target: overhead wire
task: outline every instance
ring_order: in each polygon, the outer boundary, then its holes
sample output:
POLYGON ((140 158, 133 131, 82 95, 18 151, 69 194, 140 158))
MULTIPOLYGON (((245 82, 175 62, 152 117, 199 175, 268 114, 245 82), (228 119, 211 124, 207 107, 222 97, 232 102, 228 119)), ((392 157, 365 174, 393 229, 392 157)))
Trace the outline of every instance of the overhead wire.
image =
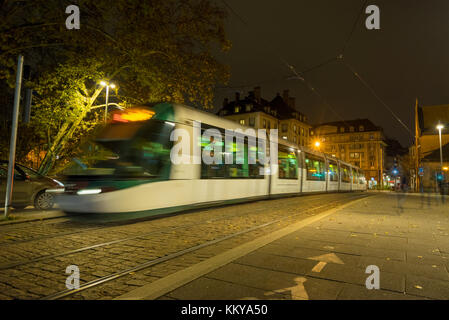
MULTIPOLYGON (((290 64, 276 52, 276 54, 278 57, 287 67, 290 70, 295 74, 296 78, 302 81, 308 89, 315 93, 323 102, 325 106, 331 110, 338 117, 344 121, 343 117, 340 116, 330 104, 326 101, 322 95, 318 93, 316 89, 309 83, 305 79, 304 77, 299 75, 295 68, 290 64)), ((300 73, 302 74, 307 73, 327 65, 332 62, 336 61, 337 57, 333 57, 335 58, 329 58, 322 62, 314 66, 310 67, 305 70, 300 73)), ((250 25, 225 1, 227 0, 221 0, 230 11, 249 29, 251 29, 250 25)))
POLYGON ((368 1, 369 0, 365 0, 362 6, 361 7, 359 14, 354 22, 353 27, 352 25, 351 31, 349 35, 342 48, 341 55, 342 55, 345 53, 347 45, 348 45, 356 29, 358 23, 363 13, 363 9, 365 8, 368 1))
POLYGON ((379 96, 374 90, 361 76, 350 64, 345 61, 345 60, 341 59, 341 62, 353 73, 356 78, 360 80, 360 81, 371 93, 393 116, 413 137, 412 131, 409 128, 394 112, 379 96))
MULTIPOLYGON (((345 123, 344 120, 318 91, 305 79, 304 74, 326 66, 335 61, 339 61, 344 64, 369 91, 391 114, 395 120, 397 120, 413 137, 413 135, 408 127, 379 96, 371 86, 362 78, 358 72, 344 60, 344 54, 348 45, 352 38, 363 13, 363 10, 366 6, 368 0, 365 0, 362 5, 358 15, 353 24, 350 32, 343 46, 340 54, 333 58, 328 59, 322 62, 299 73, 296 71, 297 70, 277 53, 278 57, 295 76, 289 79, 297 79, 302 81, 308 89, 315 93, 332 112, 345 123)), ((247 28, 251 29, 250 25, 224 0, 221 0, 225 5, 247 28)))

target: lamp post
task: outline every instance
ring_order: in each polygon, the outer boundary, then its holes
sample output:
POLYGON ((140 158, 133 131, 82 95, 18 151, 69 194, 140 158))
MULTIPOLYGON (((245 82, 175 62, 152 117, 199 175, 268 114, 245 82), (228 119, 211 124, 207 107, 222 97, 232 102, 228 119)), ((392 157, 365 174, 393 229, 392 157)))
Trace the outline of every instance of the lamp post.
POLYGON ((106 94, 105 111, 104 121, 105 123, 107 122, 108 108, 109 89, 110 88, 115 89, 115 84, 106 82, 107 81, 101 81, 100 84, 104 87, 106 87, 106 94))
POLYGON ((444 173, 443 170, 443 162, 442 145, 442 139, 441 132, 444 127, 441 123, 439 123, 436 128, 437 128, 439 132, 439 136, 440 154, 440 169, 441 179, 443 180, 444 173))
POLYGON ((439 133, 439 137, 440 153, 440 168, 442 172, 443 170, 443 162, 442 145, 442 137, 441 132, 444 127, 442 124, 438 124, 436 128, 438 129, 439 133))

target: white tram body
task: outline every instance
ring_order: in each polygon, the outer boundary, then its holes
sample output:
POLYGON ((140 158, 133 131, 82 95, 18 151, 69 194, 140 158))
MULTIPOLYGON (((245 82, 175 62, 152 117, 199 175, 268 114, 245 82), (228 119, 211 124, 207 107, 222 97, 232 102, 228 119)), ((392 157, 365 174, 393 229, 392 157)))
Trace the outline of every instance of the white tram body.
MULTIPOLYGON (((243 132, 249 128, 232 121, 189 107, 176 104, 162 103, 151 108, 151 120, 137 121, 123 115, 130 112, 128 109, 114 117, 115 121, 107 126, 103 132, 96 137, 96 141, 110 151, 114 156, 109 155, 105 161, 98 161, 70 170, 65 179, 66 193, 57 196, 57 201, 62 210, 70 212, 104 213, 127 212, 142 212, 167 213, 199 207, 283 196, 316 193, 362 191, 366 191, 366 181, 362 170, 352 165, 305 147, 300 147, 283 140, 278 140, 278 162, 263 164, 224 164, 217 165, 195 164, 193 160, 194 132, 194 121, 201 123, 202 130, 215 129, 220 131, 241 129, 243 132), (185 163, 176 164, 170 161, 170 149, 180 141, 170 141, 170 134, 173 129, 183 129, 188 133, 190 150, 182 149, 183 154, 191 159, 185 163), (275 174, 260 174, 268 171, 275 174)), ((246 156, 251 147, 245 138, 245 150, 246 156)))

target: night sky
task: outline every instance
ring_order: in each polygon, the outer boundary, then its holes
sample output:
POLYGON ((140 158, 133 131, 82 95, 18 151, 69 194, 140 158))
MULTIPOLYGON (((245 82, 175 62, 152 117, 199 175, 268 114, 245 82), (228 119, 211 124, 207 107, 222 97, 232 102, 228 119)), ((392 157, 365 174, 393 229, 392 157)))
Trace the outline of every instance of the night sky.
MULTIPOLYGON (((219 60, 231 66, 231 79, 228 87, 217 87, 215 105, 220 108, 225 97, 233 99, 236 90, 245 94, 259 84, 262 88, 262 97, 269 100, 285 89, 290 89, 290 96, 296 97, 296 108, 308 116, 312 125, 322 122, 367 118, 383 128, 388 137, 397 139, 407 147, 413 139, 409 133, 351 72, 343 63, 336 61, 304 74, 306 81, 314 87, 322 99, 308 89, 302 81, 288 78, 294 76, 283 61, 293 66, 299 73, 337 56, 341 53, 365 0, 244 0, 216 0, 223 5, 228 4, 231 9, 226 31, 233 44, 231 51, 226 54, 219 54, 219 60)), ((344 53, 344 60, 356 70, 375 92, 414 133, 414 104, 417 96, 421 105, 449 104, 449 0, 386 0, 382 1, 368 1, 366 5, 374 4, 380 8, 380 30, 367 30, 365 26, 366 15, 364 9, 344 53)))

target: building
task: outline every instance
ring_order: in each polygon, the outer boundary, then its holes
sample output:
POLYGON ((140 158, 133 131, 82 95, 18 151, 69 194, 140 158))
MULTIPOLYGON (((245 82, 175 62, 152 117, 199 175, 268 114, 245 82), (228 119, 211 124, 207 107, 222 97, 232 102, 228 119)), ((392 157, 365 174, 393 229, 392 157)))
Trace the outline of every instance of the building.
POLYGON ((370 187, 377 185, 383 185, 384 178, 385 158, 385 149, 387 145, 384 141, 385 139, 382 128, 375 125, 368 119, 351 120, 325 123, 314 126, 311 131, 311 146, 319 149, 323 152, 347 162, 351 163, 363 169, 370 187))
POLYGON ((414 179, 414 185, 415 191, 435 192, 439 191, 439 182, 444 180, 449 181, 449 175, 448 170, 449 164, 449 105, 424 106, 419 107, 418 102, 415 107, 415 143, 410 149, 410 156, 413 170, 411 174, 414 179), (441 134, 441 146, 443 159, 443 166, 441 166, 440 157, 440 143, 438 125, 442 125, 441 134))
POLYGON ((307 117, 296 109, 295 102, 295 98, 289 96, 289 90, 284 90, 282 98, 278 93, 275 98, 270 101, 266 100, 261 97, 261 87, 255 87, 254 91, 250 91, 246 97, 241 98, 239 92, 235 93, 235 98, 232 102, 225 98, 222 108, 218 111, 217 115, 224 117, 255 129, 267 129, 267 133, 272 129, 278 129, 279 138, 283 139, 301 146, 307 146, 310 142, 309 132, 311 127, 307 122, 307 117))

